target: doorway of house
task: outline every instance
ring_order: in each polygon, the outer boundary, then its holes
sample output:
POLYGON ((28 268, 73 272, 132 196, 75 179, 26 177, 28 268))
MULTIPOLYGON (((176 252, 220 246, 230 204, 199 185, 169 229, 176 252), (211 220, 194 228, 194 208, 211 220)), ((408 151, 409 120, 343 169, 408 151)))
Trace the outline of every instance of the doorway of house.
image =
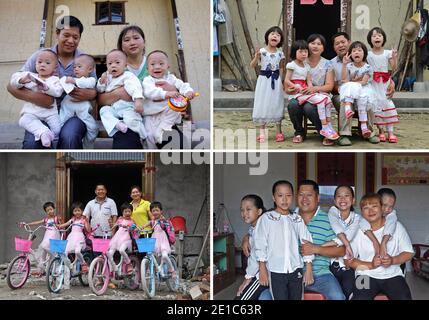
MULTIPOLYGON (((125 164, 121 165, 115 164, 80 164, 70 166, 70 204, 74 201, 80 201, 85 205, 96 196, 94 192, 96 183, 104 183, 107 188, 107 196, 115 201, 118 209, 118 214, 120 215, 119 209, 123 202, 130 202, 130 187, 134 185, 142 186, 144 164, 125 164)), ((69 217, 72 215, 68 212, 66 216, 69 217)))
POLYGON ((301 4, 302 0, 294 0, 294 21, 293 25, 294 31, 294 39, 302 39, 306 40, 308 36, 314 33, 322 34, 326 38, 327 44, 323 56, 328 59, 331 59, 337 55, 334 53, 331 42, 331 37, 336 33, 340 31, 341 23, 341 0, 334 0, 332 5, 325 4, 320 0, 311 5, 305 4, 301 4))

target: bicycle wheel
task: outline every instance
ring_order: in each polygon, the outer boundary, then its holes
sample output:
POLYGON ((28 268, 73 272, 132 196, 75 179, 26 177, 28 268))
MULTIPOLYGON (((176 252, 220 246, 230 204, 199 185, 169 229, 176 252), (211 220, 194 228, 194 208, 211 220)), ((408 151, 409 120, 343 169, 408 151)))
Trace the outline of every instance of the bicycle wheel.
POLYGON ((12 260, 8 267, 7 272, 7 283, 10 288, 14 290, 22 287, 26 282, 29 276, 30 272, 30 262, 27 256, 23 255, 19 255, 12 260))
MULTIPOLYGON (((81 271, 78 277, 80 282, 82 286, 86 287, 89 285, 88 278, 88 273, 83 273, 81 271)), ((92 254, 89 252, 84 252, 83 255, 84 260, 86 263, 89 267, 92 261, 92 254)))
POLYGON ((64 282, 64 273, 65 265, 64 260, 60 257, 55 257, 50 263, 49 265, 46 279, 47 283, 48 290, 53 293, 58 293, 61 289, 64 282))
POLYGON ((139 259, 135 256, 131 255, 133 256, 130 256, 130 260, 133 267, 133 269, 132 273, 127 275, 124 279, 125 286, 131 290, 135 290, 139 288, 140 282, 140 264, 139 259))
POLYGON ((179 290, 180 282, 177 265, 175 257, 170 255, 169 257, 173 266, 173 268, 175 272, 175 276, 174 279, 172 275, 169 271, 166 281, 167 287, 168 287, 170 291, 176 292, 179 290))
POLYGON ((91 289, 93 293, 97 295, 101 295, 105 293, 107 289, 109 281, 110 271, 106 256, 102 255, 97 257, 91 262, 88 274, 88 282, 91 289))
POLYGON ((156 278, 153 257, 147 258, 149 257, 145 257, 142 261, 141 268, 141 279, 142 287, 145 292, 149 298, 153 298, 155 295, 156 288, 155 287, 155 276, 156 278))

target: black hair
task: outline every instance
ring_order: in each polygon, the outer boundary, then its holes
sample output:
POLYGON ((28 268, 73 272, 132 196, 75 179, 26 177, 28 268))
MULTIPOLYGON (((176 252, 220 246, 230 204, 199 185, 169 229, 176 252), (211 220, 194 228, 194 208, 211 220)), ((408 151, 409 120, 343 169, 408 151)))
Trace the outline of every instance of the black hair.
POLYGON ((377 200, 377 203, 378 201, 381 207, 382 205, 382 200, 381 196, 377 193, 366 193, 361 199, 360 204, 361 210, 363 206, 363 205, 371 201, 372 200, 377 200))
POLYGON ((325 50, 326 48, 326 39, 323 35, 319 34, 311 34, 307 39, 307 43, 310 43, 316 40, 317 39, 319 39, 321 42, 325 50))
POLYGON ((79 201, 76 201, 72 203, 71 208, 72 213, 76 208, 80 208, 83 212, 84 208, 83 203, 79 201))
POLYGON ((291 49, 290 56, 292 60, 295 60, 296 58, 296 54, 298 50, 307 50, 308 52, 308 43, 304 40, 297 40, 292 44, 291 49))
POLYGON ((117 49, 122 51, 122 45, 123 39, 128 32, 130 31, 134 31, 140 34, 144 41, 145 41, 145 36, 143 30, 139 27, 135 25, 131 26, 129 26, 124 28, 121 32, 118 38, 117 45, 117 49))
POLYGON ((315 181, 306 179, 307 180, 302 180, 298 185, 298 190, 301 186, 306 185, 308 185, 313 187, 314 191, 318 194, 319 194, 319 186, 315 181))
POLYGON ((126 202, 122 204, 120 208, 120 212, 122 213, 125 209, 130 209, 132 213, 133 209, 133 206, 129 203, 126 202))
POLYGON ((141 187, 137 185, 133 185, 132 187, 131 185, 130 192, 131 193, 133 189, 137 189, 141 194, 142 190, 141 187))
POLYGON ((73 27, 77 27, 79 30, 80 35, 83 33, 84 29, 83 25, 79 19, 73 16, 66 16, 59 20, 56 27, 57 33, 64 29, 65 25, 66 26, 70 28, 73 27))
POLYGON ((260 196, 253 194, 249 194, 245 196, 241 199, 241 203, 242 202, 246 200, 251 200, 257 209, 262 209, 262 213, 264 213, 266 210, 264 206, 262 198, 260 196))
POLYGON ((107 190, 107 189, 106 185, 102 182, 98 182, 97 184, 96 182, 95 189, 97 189, 97 187, 102 186, 107 190))
POLYGON ((161 211, 163 210, 162 205, 159 201, 153 201, 150 205, 150 211, 151 211, 155 208, 157 208, 161 210, 161 211))
MULTIPOLYGON (((355 193, 352 187, 348 185, 341 185, 337 186, 337 187, 334 192, 334 198, 336 197, 337 193, 337 191, 341 188, 345 188, 349 189, 349 190, 351 193, 353 198, 355 198, 355 193)), ((354 212, 355 210, 353 206, 353 204, 349 210, 354 212)))
POLYGON ((47 202, 43 204, 43 209, 45 212, 48 207, 53 207, 51 208, 55 209, 55 204, 52 202, 47 202))
POLYGON ((379 27, 374 27, 374 28, 370 30, 367 36, 367 40, 372 49, 373 47, 373 45, 371 39, 374 32, 374 31, 378 33, 382 34, 383 38, 383 42, 382 46, 384 46, 387 40, 387 38, 386 34, 383 29, 382 29, 379 27))
POLYGON ((283 47, 282 46, 284 41, 284 37, 283 32, 280 27, 274 26, 270 28, 266 31, 266 32, 264 36, 266 46, 267 44, 268 46, 268 37, 270 33, 275 32, 279 34, 280 36, 280 40, 278 44, 277 43, 277 48, 283 47))
POLYGON ((331 37, 331 41, 333 45, 335 43, 335 39, 338 37, 343 36, 349 41, 350 41, 350 37, 348 33, 344 32, 339 32, 335 34, 331 37))
POLYGON ((292 193, 294 192, 293 185, 289 181, 285 180, 279 180, 275 182, 272 187, 272 194, 274 195, 278 186, 281 185, 288 185, 291 189, 292 193))
POLYGON ((388 188, 382 188, 378 190, 377 193, 378 194, 382 197, 385 195, 393 197, 396 202, 397 197, 396 199, 396 195, 395 193, 392 189, 388 188))
POLYGON ((160 53, 166 56, 167 60, 168 58, 168 54, 165 52, 161 50, 155 50, 151 52, 147 55, 147 59, 149 59, 149 58, 152 54, 159 53, 160 53))
POLYGON ((368 50, 365 44, 359 41, 356 41, 352 43, 349 48, 348 53, 350 56, 350 58, 353 62, 353 58, 351 56, 352 50, 356 48, 361 48, 363 50, 364 54, 363 61, 366 61, 368 54, 368 50))

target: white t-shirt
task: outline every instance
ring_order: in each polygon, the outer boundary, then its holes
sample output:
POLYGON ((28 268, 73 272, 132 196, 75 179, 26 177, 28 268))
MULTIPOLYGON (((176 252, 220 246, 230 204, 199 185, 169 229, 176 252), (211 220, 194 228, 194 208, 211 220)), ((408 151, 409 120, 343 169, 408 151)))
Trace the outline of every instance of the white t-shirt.
POLYGON ((302 67, 295 63, 295 61, 291 61, 293 62, 288 63, 286 67, 287 70, 292 70, 293 72, 291 78, 291 80, 306 80, 308 75, 311 70, 311 68, 309 64, 308 63, 304 63, 304 67, 302 67))
MULTIPOLYGON (((387 244, 387 253, 393 257, 398 255, 403 252, 407 252, 414 253, 411 241, 406 230, 400 222, 397 222, 396 229, 392 237, 387 244)), ((351 246, 356 258, 362 261, 371 262, 374 256, 374 248, 370 239, 359 229, 355 237, 351 242, 351 246)), ((387 279, 399 276, 404 276, 400 267, 400 265, 392 265, 387 268, 380 266, 375 269, 367 270, 356 270, 356 276, 361 275, 366 275, 376 279, 387 279)), ((383 235, 384 225, 383 227, 373 232, 378 241, 381 242, 383 235)))

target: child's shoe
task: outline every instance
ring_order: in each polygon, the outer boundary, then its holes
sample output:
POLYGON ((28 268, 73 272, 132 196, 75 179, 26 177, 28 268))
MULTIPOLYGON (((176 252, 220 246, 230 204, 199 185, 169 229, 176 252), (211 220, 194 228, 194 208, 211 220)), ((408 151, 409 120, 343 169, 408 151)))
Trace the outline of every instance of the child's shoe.
POLYGON ((389 138, 388 139, 389 143, 397 143, 398 141, 397 135, 396 137, 393 133, 391 134, 389 134, 389 138))
POLYGON ((380 133, 379 136, 380 143, 381 142, 386 142, 386 137, 384 133, 380 133))
POLYGON ((328 126, 324 126, 320 132, 320 134, 330 140, 338 140, 339 138, 339 136, 337 132, 329 126, 327 125, 328 126))
POLYGON ((362 135, 365 139, 370 138, 370 137, 372 133, 368 128, 362 128, 361 131, 362 131, 362 135))
POLYGON ((259 135, 260 136, 257 136, 256 140, 258 141, 256 142, 264 143, 265 141, 265 136, 263 135, 259 135))
POLYGON ((285 137, 283 133, 278 133, 276 136, 276 142, 283 142, 285 141, 285 137))

